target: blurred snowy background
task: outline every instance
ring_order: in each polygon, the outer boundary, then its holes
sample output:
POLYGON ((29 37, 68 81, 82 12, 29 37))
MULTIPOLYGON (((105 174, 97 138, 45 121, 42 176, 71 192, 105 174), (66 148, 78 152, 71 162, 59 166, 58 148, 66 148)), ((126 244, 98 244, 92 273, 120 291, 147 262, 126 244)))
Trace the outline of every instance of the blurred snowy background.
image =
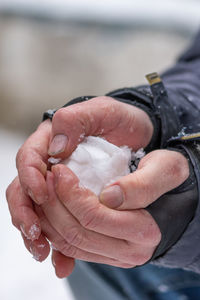
POLYGON ((169 0, 163 1, 153 0, 22 0, 0 0, 0 137, 1 141, 0 154, 0 162, 2 173, 0 182, 1 208, 0 212, 1 228, 1 247, 0 300, 41 300, 45 299, 72 300, 72 296, 64 281, 57 279, 51 266, 50 260, 41 264, 33 260, 24 247, 19 234, 11 224, 5 198, 5 191, 6 187, 16 175, 15 164, 15 157, 17 150, 29 134, 34 130, 41 119, 42 112, 49 108, 59 107, 73 97, 89 94, 99 95, 116 88, 144 83, 144 75, 149 72, 156 71, 160 72, 172 64, 179 53, 187 46, 200 25, 200 1, 190 0, 169 0))

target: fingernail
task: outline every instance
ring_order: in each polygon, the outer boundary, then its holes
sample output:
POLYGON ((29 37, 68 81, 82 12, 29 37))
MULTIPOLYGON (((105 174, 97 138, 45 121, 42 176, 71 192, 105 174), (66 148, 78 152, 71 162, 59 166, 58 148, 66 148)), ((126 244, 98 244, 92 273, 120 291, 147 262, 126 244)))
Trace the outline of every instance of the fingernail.
POLYGON ((27 239, 28 237, 28 236, 25 230, 25 226, 26 225, 22 224, 20 225, 20 229, 23 234, 27 239))
POLYGON ((35 203, 36 201, 35 197, 33 193, 29 188, 27 192, 29 196, 35 203))
POLYGON ((52 258, 52 263, 54 267, 56 267, 56 263, 53 257, 52 258))
POLYGON ((33 257, 36 261, 40 261, 40 259, 42 255, 38 253, 38 252, 35 246, 31 245, 30 247, 30 251, 33 256, 33 257))
POLYGON ((37 199, 31 190, 29 189, 28 188, 27 192, 29 196, 35 203, 40 205, 48 201, 48 195, 44 195, 46 196, 42 195, 42 196, 37 195, 37 199))
POLYGON ((100 202, 107 206, 107 207, 112 208, 116 208, 120 206, 123 202, 123 193, 119 185, 116 185, 109 187, 102 191, 102 193, 100 195, 100 202))
POLYGON ((67 136, 66 136, 62 134, 58 134, 60 135, 56 135, 51 142, 50 146, 49 147, 48 154, 51 155, 55 155, 60 153, 64 151, 67 145, 68 140, 67 136))
POLYGON ((28 239, 32 241, 33 241, 39 238, 40 232, 40 228, 38 224, 33 224, 28 231, 25 229, 25 225, 23 224, 21 224, 20 227, 20 229, 24 236, 28 239))

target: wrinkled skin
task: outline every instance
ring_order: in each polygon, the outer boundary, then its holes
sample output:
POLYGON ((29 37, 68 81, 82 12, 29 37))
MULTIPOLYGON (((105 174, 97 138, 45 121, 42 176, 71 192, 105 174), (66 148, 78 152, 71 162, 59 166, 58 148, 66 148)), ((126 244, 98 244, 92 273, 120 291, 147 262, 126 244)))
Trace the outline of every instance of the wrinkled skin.
POLYGON ((65 158, 69 156, 85 136, 93 135, 100 136, 119 146, 127 145, 134 150, 148 146, 153 133, 153 126, 147 114, 140 109, 130 105, 122 103, 108 97, 100 97, 61 109, 55 114, 52 123, 48 120, 42 123, 33 135, 29 137, 17 154, 18 177, 11 183, 7 190, 7 199, 13 223, 21 232, 26 247, 39 261, 43 261, 48 255, 50 250, 48 240, 53 244, 52 259, 58 278, 67 276, 72 272, 74 265, 74 259, 96 262, 127 268, 143 264, 150 259, 161 238, 161 233, 155 221, 144 208, 168 191, 178 186, 186 180, 189 174, 189 167, 186 159, 181 153, 165 150, 157 150, 148 154, 140 161, 137 171, 122 178, 111 185, 119 188, 123 196, 123 202, 117 207, 113 205, 116 195, 109 194, 99 199, 90 191, 80 187, 77 177, 65 166, 58 164, 48 171, 48 153, 56 157, 65 158))

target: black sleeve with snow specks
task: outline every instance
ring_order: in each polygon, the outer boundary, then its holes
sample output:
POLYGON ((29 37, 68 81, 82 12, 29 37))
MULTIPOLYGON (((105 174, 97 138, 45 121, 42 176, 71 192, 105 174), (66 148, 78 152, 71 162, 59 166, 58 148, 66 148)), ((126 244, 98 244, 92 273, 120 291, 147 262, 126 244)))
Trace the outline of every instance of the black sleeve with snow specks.
MULTIPOLYGON (((108 93, 107 96, 110 96, 120 101, 137 106, 147 112, 151 119, 154 126, 154 134, 151 143, 147 148, 147 152, 157 148, 167 147, 169 139, 173 136, 177 136, 180 131, 189 134, 200 131, 200 32, 191 46, 180 58, 176 64, 161 76, 164 84, 164 90, 158 86, 157 90, 153 90, 148 86, 142 86, 134 88, 125 88, 108 93)), ((190 178, 182 185, 178 188, 164 195, 151 206, 148 209, 159 225, 162 233, 162 240, 155 252, 153 256, 153 263, 163 266, 185 268, 200 273, 200 203, 199 199, 200 181, 200 142, 197 140, 186 143, 179 141, 179 144, 172 145, 170 149, 180 151, 190 160, 190 178), (167 204, 165 205, 163 199, 167 204)), ((93 97, 80 97, 69 102, 65 106, 84 101, 93 97)), ((43 116, 45 118, 52 118, 55 111, 43 116)))

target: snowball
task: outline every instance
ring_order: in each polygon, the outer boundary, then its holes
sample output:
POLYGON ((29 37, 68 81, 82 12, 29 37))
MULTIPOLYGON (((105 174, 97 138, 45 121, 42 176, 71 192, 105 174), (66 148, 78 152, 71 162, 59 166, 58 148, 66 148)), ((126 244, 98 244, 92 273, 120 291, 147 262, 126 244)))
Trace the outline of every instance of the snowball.
POLYGON ((90 136, 85 138, 83 142, 79 144, 76 149, 69 158, 61 162, 73 171, 80 180, 80 185, 92 191, 97 195, 99 195, 103 188, 108 185, 114 182, 123 176, 128 175, 130 172, 131 159, 140 158, 144 155, 144 151, 140 149, 138 154, 134 154, 128 146, 118 147, 102 138, 90 136))

